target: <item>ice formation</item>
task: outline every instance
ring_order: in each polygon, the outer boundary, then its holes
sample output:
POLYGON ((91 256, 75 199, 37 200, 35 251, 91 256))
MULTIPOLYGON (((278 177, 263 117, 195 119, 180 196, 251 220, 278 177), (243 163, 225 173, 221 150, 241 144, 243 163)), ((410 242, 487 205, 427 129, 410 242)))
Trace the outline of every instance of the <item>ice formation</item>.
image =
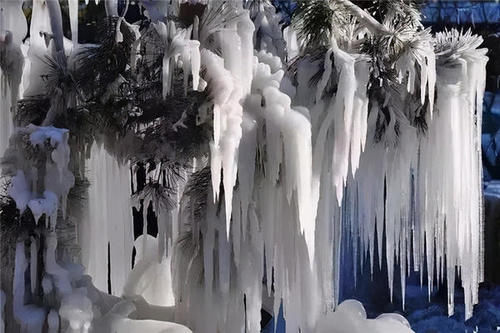
POLYGON ((375 332, 379 333, 386 332, 395 332, 408 333, 413 332, 410 328, 408 321, 402 316, 397 314, 383 314, 375 319, 368 319, 364 308, 360 302, 353 300, 348 300, 343 302, 337 307, 336 311, 331 313, 325 318, 319 321, 317 326, 315 332, 325 333, 330 332, 351 332, 355 333, 370 332, 375 332))
POLYGON ((27 35, 27 28, 26 19, 22 10, 22 0, 18 1, 0 1, 0 69, 0 101, 0 154, 3 154, 8 145, 9 136, 13 133, 13 116, 12 108, 15 108, 17 99, 21 93, 21 81, 23 72, 24 56, 21 49, 22 40, 27 35))
MULTIPOLYGON (((27 168, 24 170, 20 169, 12 179, 11 185, 8 190, 8 194, 15 200, 17 208, 22 212, 29 207, 35 219, 35 223, 38 223, 41 217, 45 215, 45 222, 53 230, 57 219, 58 208, 61 207, 62 215, 66 215, 66 207, 67 197, 71 188, 74 184, 74 176, 68 168, 70 156, 70 149, 68 144, 69 132, 64 129, 60 129, 52 127, 40 127, 33 125, 26 126, 28 127, 18 129, 16 135, 23 137, 36 149, 45 150, 46 156, 45 166, 42 174, 39 173, 36 168, 27 168), (41 186, 40 181, 43 181, 43 190, 39 190, 41 186)), ((8 154, 16 154, 15 149, 9 148, 8 154)))
POLYGON ((88 191, 88 204, 78 233, 82 250, 82 263, 85 267, 87 272, 93 279, 94 285, 101 290, 108 291, 108 270, 102 267, 108 267, 108 247, 109 245, 110 274, 111 294, 120 296, 131 269, 133 242, 133 226, 131 204, 131 185, 129 165, 120 163, 104 149, 103 145, 99 145, 94 143, 90 149, 90 158, 86 163, 87 178, 90 184, 88 191))
MULTIPOLYGON (((395 64, 399 85, 381 101, 369 94, 371 59, 333 37, 320 58, 299 58, 292 76, 285 62, 302 53, 302 43, 291 25, 282 37, 279 17, 269 4, 204 3, 206 13, 235 13, 221 26, 203 16, 194 18, 192 26, 181 28, 167 18, 178 11, 179 2, 141 1, 162 43, 162 98, 167 99, 172 95, 175 70, 182 67, 185 93, 205 90, 209 99, 200 107, 213 125, 208 154, 184 174, 186 181, 178 184, 174 207, 168 209, 150 198, 142 197, 144 232, 134 243, 130 195, 132 190, 129 165, 107 151, 105 145, 94 143, 89 149, 84 174, 90 183, 87 203, 77 229, 83 268, 59 259, 57 222, 66 220, 67 198, 76 178, 71 172, 70 132, 51 126, 56 116, 66 109, 63 91, 56 91, 43 126, 28 125, 13 131, 10 107, 15 105, 22 77, 29 97, 46 91, 41 75, 48 67, 40 58, 49 54, 66 70, 71 47, 65 46, 59 3, 55 0, 34 0, 26 71, 18 61, 8 68, 2 64, 2 88, 0 153, 8 146, 7 132, 13 136, 6 154, 22 164, 5 166, 4 173, 11 177, 8 193, 22 213, 29 208, 38 223, 44 216, 47 229, 43 250, 35 238, 16 244, 14 280, 14 315, 23 332, 41 332, 46 320, 49 331, 91 332, 259 332, 262 306, 276 315, 282 305, 288 332, 318 332, 353 331, 398 332, 411 331, 405 319, 395 315, 384 315, 376 320, 368 320, 362 306, 354 301, 339 303, 340 250, 342 241, 351 240, 356 262, 367 257, 370 265, 380 265, 384 247, 391 295, 395 276, 399 272, 404 299, 406 277, 410 269, 426 271, 429 290, 447 277, 450 315, 454 312, 454 273, 458 272, 465 291, 466 318, 470 318, 482 277, 482 208, 480 149, 481 105, 487 59, 479 38, 453 31, 435 35, 434 46, 427 30, 415 37, 412 52, 403 53, 395 64), (192 210, 198 199, 188 190, 192 182, 207 179, 206 203, 201 214, 192 210), (31 160, 16 151, 15 141, 43 151, 43 169, 31 166, 31 160), (59 301, 46 309, 24 302, 39 288, 59 301), (157 239, 147 235, 147 208, 150 204, 159 221, 157 239), (429 126, 423 134, 413 121, 423 115, 429 126), (133 246, 137 254, 134 269, 131 265, 133 246), (30 284, 25 283, 25 270, 30 269, 30 284), (44 269, 41 284, 35 272, 44 269), (38 262, 38 251, 43 252, 43 263, 38 262), (288 44, 288 55, 279 46, 288 44), (14 98, 5 99, 8 88, 14 98), (110 283, 112 296, 105 294, 110 283), (316 75, 317 85, 309 84, 316 75), (407 102, 416 95, 416 103, 407 102), (376 251, 380 261, 374 262, 376 251)), ((1 19, 1 50, 20 54, 23 30, 15 30, 12 22, 1 19)), ((73 48, 78 49, 78 1, 68 1, 73 48)), ((139 51, 142 30, 118 18, 117 42, 123 41, 119 24, 130 26, 137 38, 133 47, 139 51)), ((374 34, 381 30, 368 14, 339 0, 368 22, 374 34)), ((119 17, 118 1, 105 1, 107 16, 119 17)), ((3 12, 18 11, 20 2, 1 1, 3 12)), ((182 119, 172 127, 176 131, 184 126, 182 119)), ((133 69, 137 58, 130 56, 133 69)))
POLYGON ((3 333, 5 332, 5 328, 4 317, 5 319, 4 311, 6 300, 6 295, 4 291, 2 290, 0 290, 0 332, 3 333))

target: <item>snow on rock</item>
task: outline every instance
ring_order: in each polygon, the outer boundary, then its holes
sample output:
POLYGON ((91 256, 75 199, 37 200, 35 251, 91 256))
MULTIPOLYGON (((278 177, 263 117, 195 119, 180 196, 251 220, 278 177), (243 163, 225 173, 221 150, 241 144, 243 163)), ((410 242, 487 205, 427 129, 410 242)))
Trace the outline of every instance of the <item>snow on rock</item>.
POLYGON ((11 178, 11 184, 8 190, 8 194, 16 203, 16 207, 20 210, 21 214, 26 208, 28 204, 31 199, 32 195, 30 186, 29 186, 24 173, 22 170, 18 170, 16 175, 11 178))
POLYGON ((364 307, 360 302, 353 300, 346 300, 339 305, 335 311, 328 314, 320 319, 316 328, 315 332, 322 333, 340 333, 344 332, 361 333, 367 332, 386 333, 409 333, 414 332, 410 327, 409 323, 403 316, 394 313, 381 315, 375 319, 368 319, 364 307))
POLYGON ((18 129, 18 134, 22 136, 27 136, 30 144, 48 152, 45 168, 43 176, 45 190, 41 193, 37 193, 38 179, 40 176, 37 170, 33 168, 28 170, 17 170, 16 175, 12 177, 11 183, 7 193, 15 200, 17 208, 22 212, 29 207, 35 218, 36 224, 43 214, 51 220, 51 227, 55 227, 58 209, 60 206, 64 217, 65 215, 67 197, 74 184, 74 175, 68 170, 70 155, 70 149, 68 143, 69 134, 68 130, 51 127, 40 127, 33 125, 26 126, 28 127, 18 129))
POLYGON ((134 267, 128 278, 123 290, 123 295, 130 298, 138 296, 142 296, 150 304, 160 306, 171 306, 175 305, 174 297, 172 289, 171 262, 171 256, 166 257, 162 256, 158 261, 158 248, 159 244, 158 239, 149 235, 141 235, 135 240, 136 258, 134 267))
POLYGON ((62 319, 68 321, 70 327, 73 332, 88 332, 91 325, 93 314, 91 301, 84 295, 75 292, 66 296, 62 299, 61 305, 59 309, 59 314, 62 319))
POLYGON ((50 126, 48 127, 41 127, 30 125, 26 129, 26 133, 29 133, 29 137, 30 141, 33 146, 44 146, 47 142, 52 149, 49 160, 47 162, 46 172, 44 176, 44 182, 45 188, 48 194, 43 193, 46 198, 51 197, 50 192, 54 193, 61 202, 61 208, 64 217, 66 213, 66 201, 70 190, 74 185, 75 178, 68 168, 70 159, 70 149, 68 144, 69 132, 67 129, 61 129, 50 126))
POLYGON ((98 319, 94 320, 92 327, 92 332, 100 333, 115 332, 140 333, 142 332, 163 333, 190 333, 193 331, 182 325, 161 320, 143 319, 132 319, 127 317, 133 314, 137 309, 135 305, 130 301, 118 301, 108 312, 98 319))

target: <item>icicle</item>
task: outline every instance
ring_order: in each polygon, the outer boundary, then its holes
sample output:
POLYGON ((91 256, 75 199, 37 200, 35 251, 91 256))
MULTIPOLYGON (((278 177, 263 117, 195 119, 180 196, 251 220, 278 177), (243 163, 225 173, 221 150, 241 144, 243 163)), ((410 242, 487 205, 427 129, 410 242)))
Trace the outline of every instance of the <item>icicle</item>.
POLYGON ((54 231, 47 235, 46 240, 46 246, 44 258, 45 267, 45 271, 49 274, 51 274, 54 281, 55 286, 58 292, 62 295, 71 294, 72 288, 69 276, 69 272, 62 267, 57 263, 56 259, 57 237, 54 231))
MULTIPOLYGON (((110 249, 112 294, 120 295, 128 275, 131 270, 131 264, 133 245, 133 226, 130 197, 131 182, 128 164, 121 164, 102 147, 95 144, 90 149, 90 158, 87 162, 87 172, 86 176, 90 183, 89 192, 89 201, 84 218, 85 222, 81 224, 79 231, 79 240, 82 245, 82 262, 86 268, 86 272, 91 276, 96 287, 102 290, 107 290, 108 284, 107 256, 102 254, 108 252, 108 242, 110 249)), ((143 208, 147 211, 147 202, 143 208)))
POLYGON ((45 0, 46 5, 50 20, 50 24, 52 32, 52 36, 51 37, 54 42, 55 50, 56 54, 65 62, 64 49, 64 45, 63 40, 64 40, 62 20, 62 16, 59 1, 57 0, 45 0))
POLYGON ((221 234, 219 234, 218 241, 218 258, 219 262, 218 263, 219 269, 218 273, 219 279, 219 284, 220 291, 224 294, 229 292, 230 283, 230 279, 231 257, 230 258, 231 251, 229 242, 226 237, 221 237, 221 234))
POLYGON ((25 37, 27 33, 27 24, 26 17, 23 12, 23 0, 2 0, 0 3, 0 7, 1 11, 0 16, 0 31, 3 35, 6 31, 10 31, 13 35, 12 42, 16 45, 20 45, 25 37))
POLYGON ((21 327, 21 332, 26 333, 41 333, 45 320, 45 310, 32 305, 25 305, 25 271, 28 265, 26 260, 25 251, 25 247, 23 242, 16 243, 15 261, 13 285, 13 307, 14 317, 21 327))
MULTIPOLYGON (((314 193, 318 196, 319 176, 322 171, 322 165, 324 157, 326 136, 331 127, 335 135, 331 168, 336 171, 332 173, 333 182, 336 188, 337 200, 341 202, 350 163, 353 176, 356 171, 359 161, 360 152, 364 147, 366 136, 367 109, 368 105, 366 89, 368 80, 368 65, 367 60, 363 58, 357 59, 338 48, 335 41, 332 41, 332 47, 325 55, 325 70, 316 91, 316 102, 321 108, 323 101, 323 94, 332 73, 332 63, 331 56, 334 56, 336 69, 340 76, 338 85, 339 89, 335 97, 331 98, 330 102, 326 101, 326 115, 319 126, 319 131, 315 133, 316 139, 314 151, 314 170, 316 180, 314 193)), ((328 168, 322 172, 327 172, 328 168)))
POLYGON ((399 74, 400 83, 402 83, 404 78, 406 82, 408 92, 413 94, 418 78, 420 78, 420 101, 423 106, 428 97, 430 117, 432 119, 435 98, 436 68, 436 58, 433 47, 429 30, 424 30, 416 35, 412 41, 411 51, 406 52, 400 56, 396 63, 395 67, 399 74), (421 71, 417 74, 417 68, 421 71))
MULTIPOLYGON (((242 237, 245 237, 248 216, 248 212, 253 192, 255 171, 255 161, 257 150, 257 121, 248 113, 244 113, 242 128, 243 134, 239 152, 239 158, 238 162, 239 168, 238 178, 239 182, 239 188, 240 210, 236 209, 236 213, 233 213, 233 219, 235 214, 236 215, 241 218, 242 237)), ((241 246, 234 241, 234 246, 241 246)))
POLYGON ((52 308, 49 312, 47 319, 48 327, 48 332, 51 333, 58 333, 59 331, 59 316, 57 312, 53 309, 52 308))
POLYGON ((78 0, 69 0, 68 4, 69 10, 70 22, 71 32, 71 36, 73 43, 73 48, 76 48, 78 44, 78 0))
POLYGON ((291 178, 294 183, 292 186, 297 190, 297 204, 299 212, 299 218, 301 230, 304 234, 308 250, 310 266, 314 266, 315 236, 315 224, 317 203, 315 203, 311 193, 312 189, 312 160, 311 129, 309 119, 304 115, 294 110, 290 110, 286 116, 284 124, 283 132, 285 147, 285 160, 287 171, 287 178, 291 178))
MULTIPOLYGON (((448 284, 448 314, 453 315, 454 279, 456 268, 460 273, 465 296, 465 319, 472 317, 472 307, 477 301, 477 291, 481 276, 479 267, 481 248, 481 186, 480 165, 481 155, 477 136, 481 129, 475 115, 482 112, 476 102, 484 90, 484 70, 487 59, 484 50, 476 49, 480 42, 469 35, 460 35, 456 30, 437 35, 438 45, 447 45, 448 41, 471 38, 470 47, 452 55, 453 61, 448 61, 450 56, 442 53, 438 59, 437 93, 436 108, 439 112, 433 119, 426 138, 422 142, 420 163, 423 167, 423 174, 425 187, 421 192, 426 196, 420 200, 426 205, 420 209, 425 209, 426 223, 426 234, 435 234, 436 246, 427 251, 428 271, 432 272, 434 251, 438 261, 442 264, 446 254, 446 273, 448 284), (429 198, 440 198, 437 202, 429 198)), ((429 288, 433 279, 429 274, 429 288)))
POLYGON ((220 176, 221 170, 224 170, 223 180, 225 204, 226 216, 226 235, 229 237, 231 215, 232 209, 232 198, 233 188, 236 183, 238 147, 242 134, 241 124, 243 115, 242 107, 239 101, 241 98, 241 89, 229 71, 224 68, 222 59, 207 50, 203 50, 201 54, 201 60, 207 69, 207 76, 213 85, 214 111, 214 140, 210 144, 211 151, 212 185, 212 189, 214 193, 214 200, 218 199, 218 191, 220 184, 220 176))
POLYGON ((352 115, 353 102, 356 84, 354 67, 355 61, 352 57, 338 49, 334 49, 335 64, 338 72, 340 72, 339 85, 339 90, 335 98, 334 110, 336 117, 334 122, 335 134, 335 144, 332 162, 332 170, 339 170, 333 173, 333 181, 336 188, 337 200, 341 201, 348 171, 349 151, 351 137, 352 115))
POLYGON ((172 69, 170 68, 171 66, 171 61, 169 57, 165 54, 162 61, 162 80, 163 86, 162 93, 164 100, 170 91, 170 74, 172 69))
POLYGON ((6 300, 6 295, 4 291, 0 289, 0 333, 5 333, 5 321, 4 312, 6 300))
MULTIPOLYGON (((106 0, 105 3, 106 15, 112 17, 118 17, 118 0, 106 0)), ((95 0, 97 5, 97 1, 99 0, 95 0)))
POLYGON ((14 133, 13 114, 17 107, 16 103, 22 89, 21 85, 23 72, 24 58, 21 46, 24 39, 27 33, 27 27, 26 18, 22 10, 23 2, 22 0, 7 1, 3 0, 0 3, 0 52, 2 52, 2 58, 0 62, 0 155, 3 155, 9 143, 9 136, 14 133))
POLYGON ((8 195, 15 201, 17 209, 19 209, 21 213, 23 213, 31 199, 32 195, 31 191, 24 173, 22 170, 17 170, 16 176, 12 177, 10 186, 8 190, 8 195))
POLYGON ((30 254, 30 273, 31 293, 35 294, 38 278, 37 280, 38 272, 37 260, 38 254, 38 250, 36 240, 34 237, 31 237, 30 254))
POLYGON ((193 82, 193 90, 199 90, 199 81, 200 77, 199 76, 201 64, 201 57, 199 47, 199 42, 191 41, 190 46, 191 71, 193 82))
POLYGON ((14 131, 13 116, 12 118, 11 108, 12 102, 8 95, 9 84, 5 75, 2 70, 0 72, 0 92, 1 96, 0 101, 0 153, 2 157, 9 144, 9 138, 14 131))
MULTIPOLYGON (((183 205, 183 184, 177 187, 178 208, 169 211, 145 199, 143 203, 143 234, 134 244, 130 203, 129 165, 120 163, 99 145, 93 144, 88 164, 89 200, 83 223, 78 224, 83 263, 98 289, 107 290, 109 273, 112 293, 133 299, 94 317, 94 294, 91 289, 76 289, 72 273, 56 260, 58 207, 65 219, 66 199, 75 179, 69 170, 70 155, 68 130, 31 126, 24 130, 33 146, 49 150, 44 174, 29 167, 13 172, 8 193, 21 211, 29 207, 37 222, 44 214, 49 224, 44 259, 46 273, 41 284, 43 292, 56 294, 61 305, 58 313, 52 309, 47 318, 47 329, 54 332, 68 325, 71 330, 120 331, 140 331, 145 328, 190 330, 146 320, 140 323, 126 317, 144 307, 159 313, 152 299, 174 305, 170 280, 180 280, 175 311, 199 332, 259 332, 260 311, 263 306, 277 314, 282 305, 288 331, 318 331, 340 329, 347 331, 409 331, 408 322, 396 315, 384 315, 369 321, 362 306, 354 301, 344 302, 332 312, 339 299, 341 241, 352 241, 355 265, 369 256, 372 273, 376 250, 381 264, 385 254, 391 299, 395 276, 400 276, 404 308, 405 281, 413 258, 414 268, 422 270, 426 255, 429 293, 435 284, 448 280, 448 312, 453 313, 455 271, 459 272, 464 290, 467 319, 478 300, 478 285, 482 278, 481 204, 480 127, 485 55, 474 39, 452 54, 440 47, 458 36, 455 32, 437 37, 436 51, 427 31, 416 37, 410 52, 403 54, 395 65, 401 87, 396 84, 395 97, 388 92, 382 106, 367 93, 371 65, 368 59, 334 43, 321 60, 299 59, 293 80, 283 66, 284 55, 278 46, 282 41, 276 14, 263 4, 245 11, 241 4, 225 3, 218 9, 208 2, 193 2, 188 5, 202 4, 206 13, 211 10, 234 11, 235 16, 207 38, 205 16, 194 18, 193 26, 183 30, 167 17, 178 12, 181 1, 165 2, 141 0, 163 42, 162 93, 164 98, 173 93, 174 73, 182 66, 185 92, 188 96, 190 75, 193 90, 207 90, 209 100, 199 108, 199 124, 213 114, 213 138, 209 141, 210 156, 197 156, 193 172, 210 165, 212 191, 208 190, 203 220, 194 220, 189 205, 183 205), (398 104, 408 93, 417 94, 418 102, 429 107, 417 115, 398 104), (147 216, 150 203, 160 222, 157 240, 147 234, 147 216), (414 116, 425 116, 429 127, 426 135, 420 136, 413 124, 414 116), (380 135, 381 113, 388 113, 386 131, 380 135), (317 87, 308 84, 318 70, 323 73, 317 87), (130 265, 133 245, 138 253, 133 272, 130 265), (170 275, 170 260, 183 271, 170 275), (220 55, 208 50, 208 44, 220 47, 220 55), (46 188, 38 189, 40 176, 46 188), (181 246, 172 245, 179 236, 181 246), (224 199, 219 201, 221 185, 224 199), (111 271, 107 259, 108 243, 111 271), (265 275, 267 287, 260 281, 265 275)), ((34 0, 30 46, 30 94, 46 93, 46 84, 39 78, 46 68, 38 59, 64 51, 60 5, 56 0, 34 0)), ((14 311, 25 332, 38 332, 46 312, 24 303, 27 262, 23 242, 17 245, 14 287, 14 311)), ((31 238, 30 273, 32 294, 37 292, 37 242, 31 238)), ((78 1, 70 0, 70 22, 74 46, 78 43, 78 1)), ((11 131, 10 109, 19 94, 15 90, 10 104, 2 101, 1 130, 11 131)), ((15 55, 22 55, 18 31, 0 26, 4 45, 11 38, 19 42, 9 50, 15 55)), ((291 26, 287 30, 288 60, 298 54, 300 45, 291 26)), ((123 17, 118 20, 116 38, 121 42, 120 24, 127 24, 136 34, 135 51, 140 48, 140 27, 128 25, 123 17)), ((118 16, 118 0, 105 2, 108 16, 118 16)), ((363 12, 355 11, 373 30, 384 29, 363 12)), ((184 116, 173 125, 174 131, 184 126, 184 116)), ((131 56, 130 67, 135 71, 136 59, 131 56)), ((8 139, 0 138, 0 153, 8 139)), ((17 73, 22 66, 18 56, 17 73)))

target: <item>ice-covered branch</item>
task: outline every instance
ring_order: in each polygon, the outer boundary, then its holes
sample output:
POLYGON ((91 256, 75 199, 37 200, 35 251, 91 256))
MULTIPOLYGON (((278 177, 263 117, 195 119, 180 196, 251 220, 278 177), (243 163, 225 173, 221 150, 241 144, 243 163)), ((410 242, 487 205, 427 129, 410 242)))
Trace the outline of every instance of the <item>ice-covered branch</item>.
POLYGON ((362 9, 353 3, 349 0, 329 0, 329 1, 338 3, 344 7, 364 25, 371 32, 375 35, 386 34, 391 33, 383 24, 379 22, 372 16, 366 11, 362 9))

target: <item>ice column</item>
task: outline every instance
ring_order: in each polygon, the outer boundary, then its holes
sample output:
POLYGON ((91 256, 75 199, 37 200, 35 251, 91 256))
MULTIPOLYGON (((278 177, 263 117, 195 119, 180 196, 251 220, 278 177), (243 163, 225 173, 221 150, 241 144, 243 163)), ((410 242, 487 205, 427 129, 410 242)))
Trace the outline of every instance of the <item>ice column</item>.
MULTIPOLYGON (((425 223, 424 229, 435 241, 435 247, 428 248, 426 254, 428 258, 436 253, 436 261, 437 275, 446 274, 448 285, 448 314, 453 315, 454 279, 457 269, 460 274, 465 296, 465 320, 472 316, 473 305, 478 302, 478 287, 483 277, 480 263, 484 260, 482 256, 482 210, 481 127, 482 105, 485 83, 486 49, 476 49, 482 43, 482 39, 472 37, 468 34, 461 35, 456 30, 437 35, 438 42, 445 40, 460 40, 469 42, 470 46, 452 55, 444 54, 438 58, 437 95, 435 120, 430 124, 428 136, 422 140, 420 162, 423 167, 421 180, 421 222, 425 223)), ((432 282, 433 266, 428 265, 429 278, 432 282)))
POLYGON ((80 226, 79 240, 82 248, 82 262, 86 268, 87 272, 92 278, 96 287, 104 291, 108 291, 108 243, 110 252, 111 280, 112 295, 121 295, 124 284, 131 269, 131 265, 133 242, 133 227, 130 197, 131 193, 130 172, 127 163, 122 164, 109 154, 102 145, 92 144, 90 158, 87 162, 87 178, 90 184, 88 195, 89 200, 86 217, 80 226))
POLYGON ((365 149, 361 156, 359 169, 354 178, 348 181, 347 191, 348 195, 343 204, 343 210, 347 215, 349 229, 346 234, 353 240, 354 253, 363 259, 368 254, 373 273, 373 259, 376 250, 381 258, 385 231, 385 253, 388 269, 388 278, 391 294, 396 273, 395 269, 399 264, 404 306, 405 280, 411 268, 420 271, 423 282, 423 271, 427 269, 427 281, 429 292, 446 278, 448 291, 448 313, 453 314, 454 304, 455 274, 459 273, 465 295, 466 320, 471 317, 473 305, 478 302, 478 287, 482 279, 482 179, 480 142, 482 106, 485 80, 486 51, 478 48, 483 40, 470 34, 451 31, 436 35, 436 59, 431 55, 426 47, 414 54, 415 58, 405 55, 398 63, 397 68, 404 73, 401 83, 407 85, 403 91, 395 90, 394 95, 387 96, 385 105, 380 105, 374 99, 368 120, 368 134, 365 149), (410 123, 407 107, 395 108, 404 99, 406 91, 413 94, 416 90, 416 77, 420 77, 420 92, 427 95, 419 98, 423 103, 428 130, 423 133, 410 123), (378 116, 383 107, 390 116, 381 140, 376 139, 378 116), (429 104, 434 100, 434 82, 437 98, 433 106, 429 104), (454 45, 468 45, 456 50, 454 45), (415 67, 422 70, 418 76, 415 67), (436 73, 432 68, 436 64, 436 73), (375 233, 378 240, 375 244, 375 233))
POLYGON ((15 264, 13 286, 13 303, 14 317, 21 327, 21 333, 41 333, 45 319, 46 314, 44 309, 36 307, 35 305, 25 305, 25 272, 28 266, 25 254, 25 246, 23 242, 16 243, 15 264))
POLYGON ((23 72, 24 56, 21 50, 22 41, 27 33, 27 26, 26 19, 22 10, 22 0, 2 0, 0 3, 0 50, 2 53, 2 57, 0 61, 0 155, 3 155, 8 145, 9 138, 13 131, 13 110, 15 110, 17 99, 19 96, 20 86, 23 72))
POLYGON ((0 289, 0 333, 4 333, 5 331, 4 310, 6 301, 6 295, 4 291, 0 289))
POLYGON ((214 138, 210 145, 211 152, 212 186, 214 193, 214 200, 218 199, 221 176, 223 170, 223 181, 226 215, 226 235, 229 237, 232 208, 233 188, 236 183, 238 167, 238 149, 242 134, 241 126, 243 115, 243 111, 240 102, 250 90, 253 75, 249 69, 253 56, 253 45, 252 36, 254 27, 246 12, 237 22, 227 30, 223 30, 220 34, 223 58, 220 58, 207 50, 202 51, 202 63, 206 66, 208 79, 215 87, 211 90, 214 100, 214 138), (243 60, 246 66, 240 66, 243 60))
POLYGON ((74 48, 77 46, 78 42, 78 0, 69 0, 68 3, 70 19, 71 32, 71 36, 73 43, 74 48))

